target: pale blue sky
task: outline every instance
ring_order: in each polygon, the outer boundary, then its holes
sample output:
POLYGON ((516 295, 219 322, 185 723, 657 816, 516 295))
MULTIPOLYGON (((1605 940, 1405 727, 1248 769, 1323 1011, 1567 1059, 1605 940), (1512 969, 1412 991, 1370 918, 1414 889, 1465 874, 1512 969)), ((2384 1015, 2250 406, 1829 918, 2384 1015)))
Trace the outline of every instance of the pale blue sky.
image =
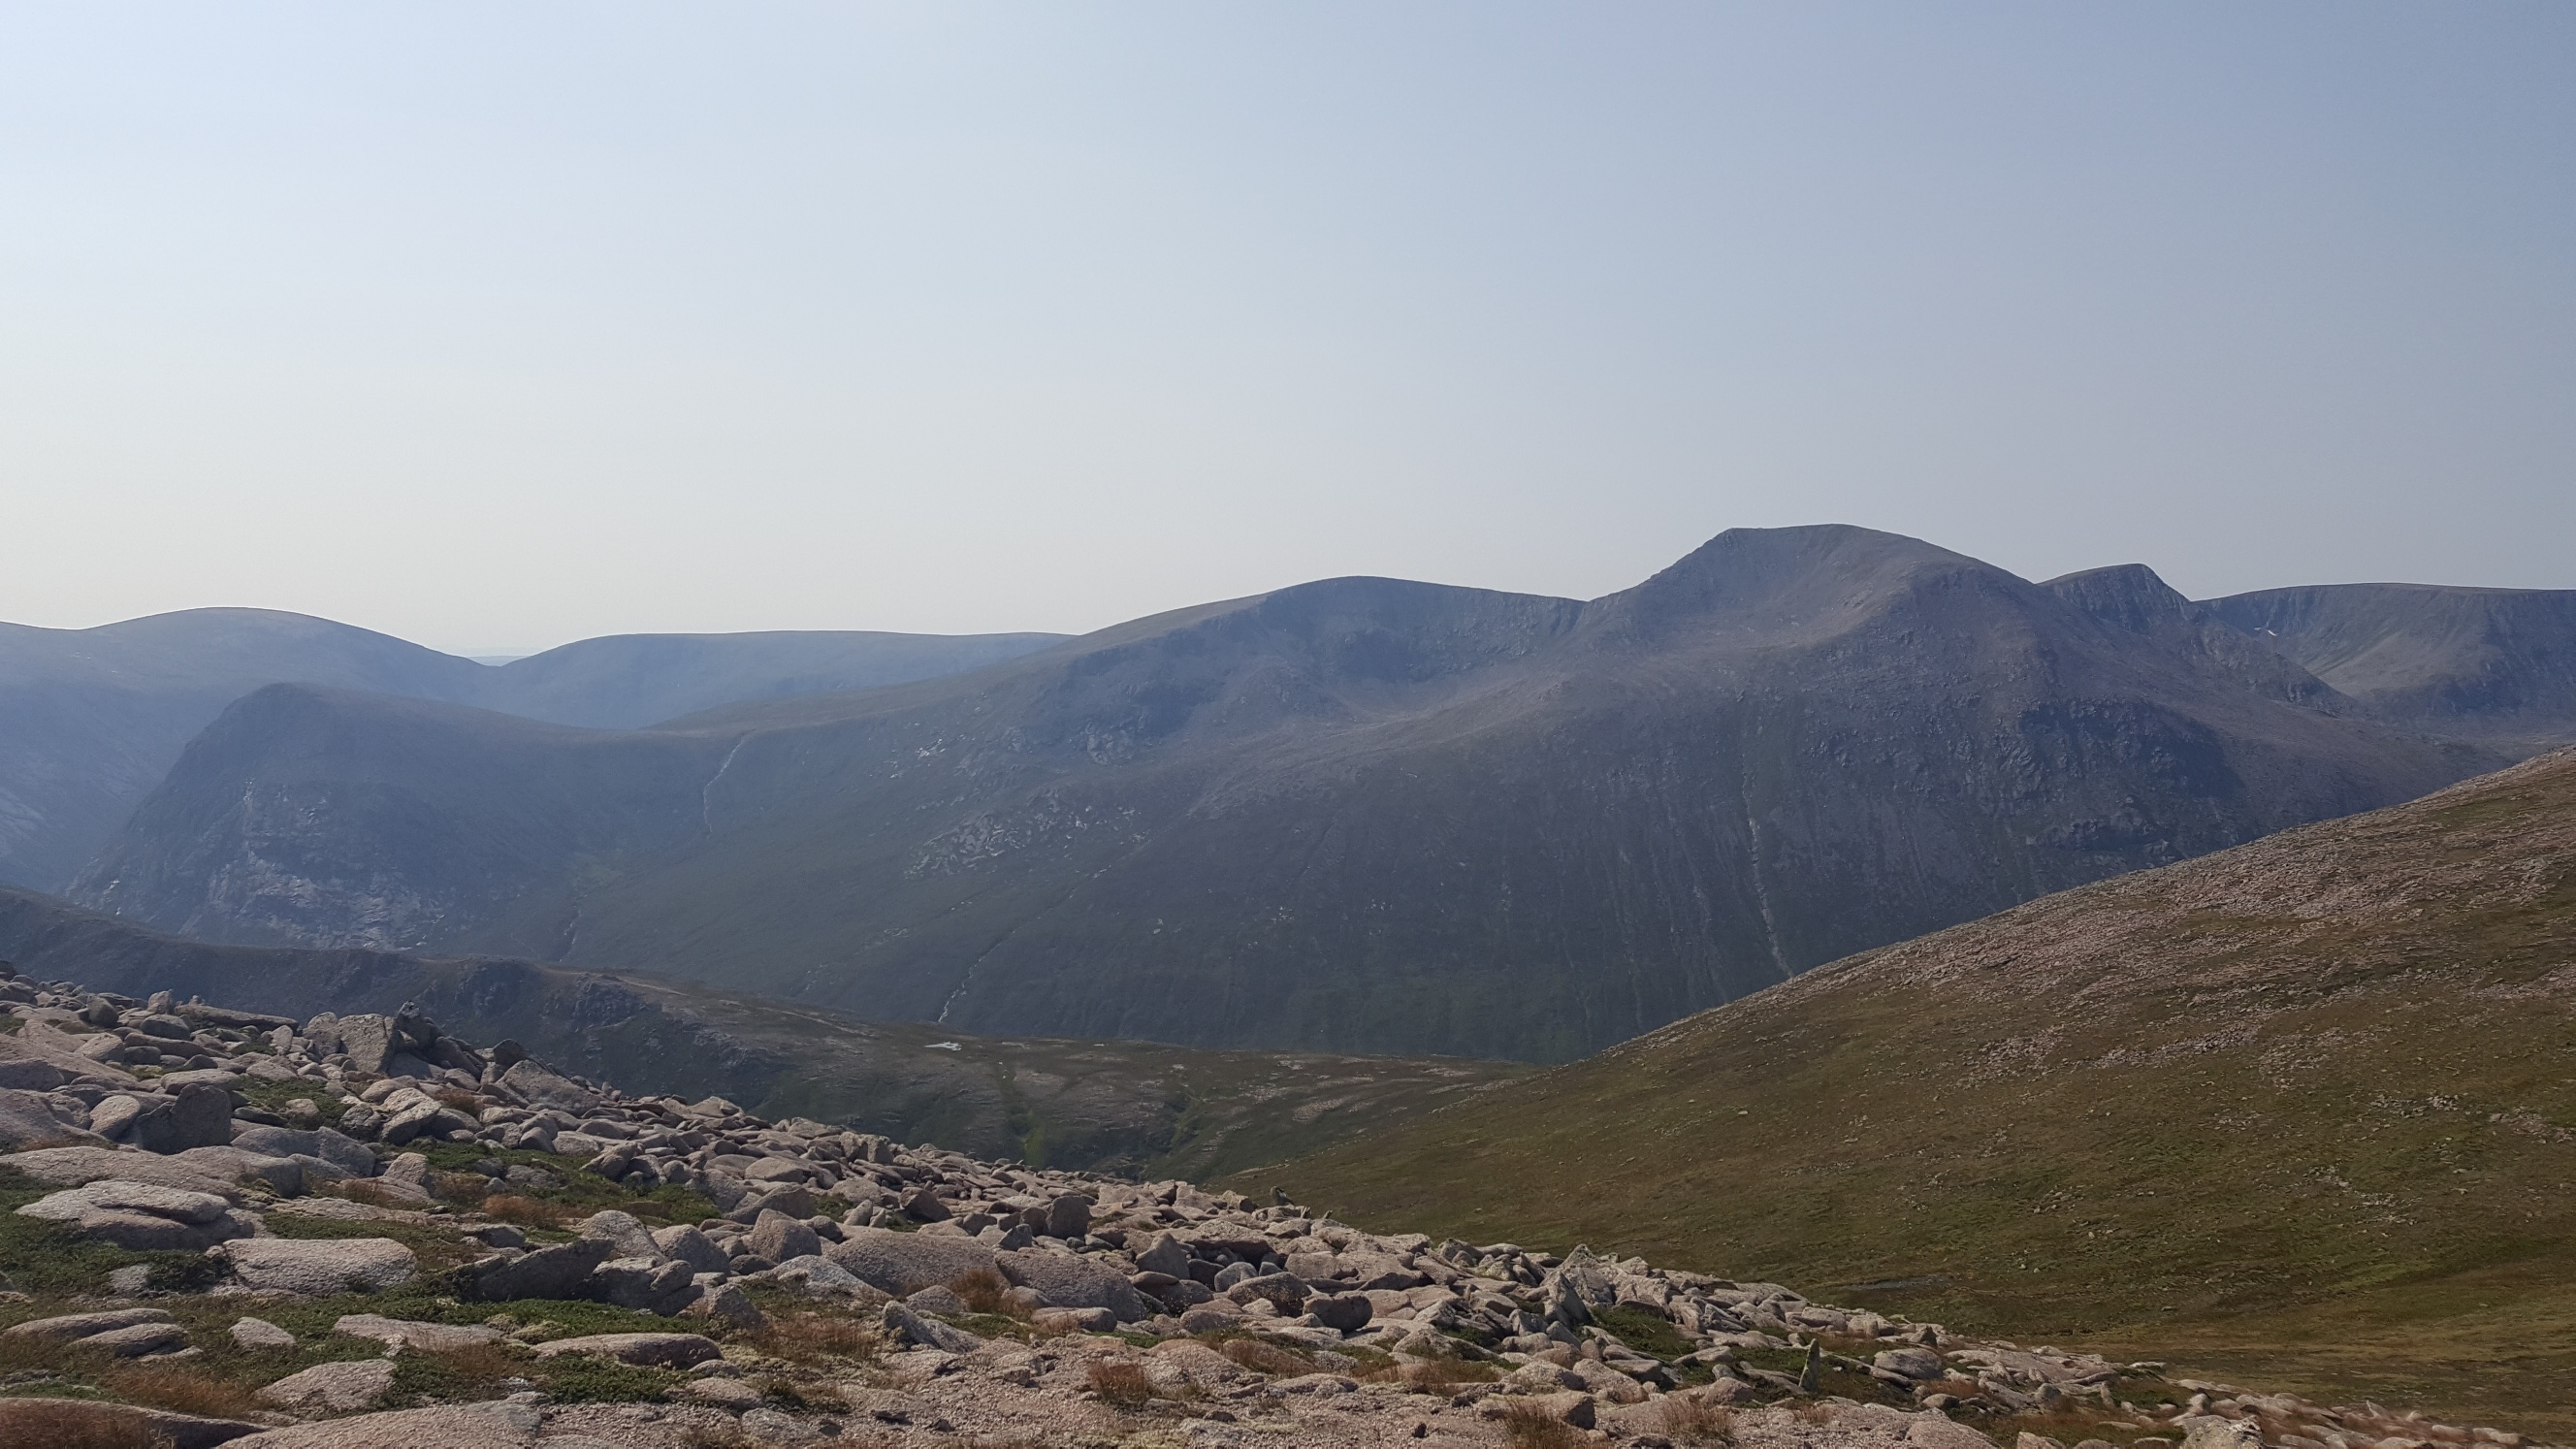
POLYGON ((2576 7, 2553 5, 651 5, 0 5, 0 498, 9 524, 0 618, 66 626, 217 602, 318 612, 452 648, 534 647, 604 631, 789 627, 1069 629, 1320 576, 1366 572, 1587 596, 1626 585, 1727 526, 1844 520, 1921 535, 2033 576, 2134 558, 2193 594, 2366 577, 2576 588, 2576 7))

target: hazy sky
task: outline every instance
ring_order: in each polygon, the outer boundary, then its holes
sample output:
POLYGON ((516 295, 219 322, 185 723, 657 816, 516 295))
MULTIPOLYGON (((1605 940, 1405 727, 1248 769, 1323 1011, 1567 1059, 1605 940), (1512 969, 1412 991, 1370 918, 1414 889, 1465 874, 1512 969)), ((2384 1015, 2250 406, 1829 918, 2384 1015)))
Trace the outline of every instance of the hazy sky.
POLYGON ((2143 559, 2191 594, 2365 577, 2576 588, 2576 5, 1772 4, 536 5, 5 5, 0 25, 0 618, 66 627, 199 604, 248 604, 325 614, 453 649, 527 648, 609 631, 807 627, 1068 630, 1324 575, 1370 572, 1589 597, 1629 584, 1726 527, 1844 520, 1923 536, 2032 576, 2143 559))

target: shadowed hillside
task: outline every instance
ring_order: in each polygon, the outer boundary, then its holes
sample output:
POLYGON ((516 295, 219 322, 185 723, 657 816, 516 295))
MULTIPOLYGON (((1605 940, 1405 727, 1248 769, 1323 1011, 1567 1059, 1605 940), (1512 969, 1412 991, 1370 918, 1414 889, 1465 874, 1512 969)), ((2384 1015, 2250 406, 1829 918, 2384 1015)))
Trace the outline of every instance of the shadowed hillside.
POLYGON ((389 1012, 412 1000, 451 1029, 484 1039, 514 1038, 541 1057, 600 1080, 694 1097, 717 1092, 768 1116, 799 1114, 963 1151, 1082 1170, 1206 1177, 1412 1115, 1520 1074, 1520 1069, 1491 1062, 1204 1052, 1122 1043, 976 1037, 923 1027, 866 1023, 836 1013, 633 978, 496 959, 436 959, 360 950, 305 950, 215 945, 151 932, 35 894, 0 888, 0 957, 33 974, 78 968, 89 987, 143 996, 161 990, 304 1019, 320 1012, 389 1012))
POLYGON ((1351 1219, 1442 1235, 1644 1252, 1731 1276, 1873 1291, 1879 1306, 2033 1340, 2117 1346, 2356 1396, 2411 1397, 2572 1426, 2576 1419, 2576 1031, 2576 750, 2562 751, 2412 803, 2078 890, 1847 961, 1409 1125, 1240 1179, 1265 1191, 1274 1182, 1351 1219))

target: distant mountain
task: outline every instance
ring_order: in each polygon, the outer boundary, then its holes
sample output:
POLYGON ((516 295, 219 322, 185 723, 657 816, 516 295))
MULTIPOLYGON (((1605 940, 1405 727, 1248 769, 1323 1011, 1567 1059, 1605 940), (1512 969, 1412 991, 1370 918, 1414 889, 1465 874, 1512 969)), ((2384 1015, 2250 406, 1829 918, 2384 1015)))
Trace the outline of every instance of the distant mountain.
POLYGON ((468 695, 434 697, 550 723, 625 730, 737 703, 902 683, 960 673, 1058 644, 1067 636, 1039 633, 944 636, 871 632, 775 631, 726 634, 654 634, 609 636, 579 641, 491 669, 468 695))
POLYGON ((145 997, 161 989, 230 1006, 306 1018, 320 1012, 390 1012, 413 1000, 444 1025, 479 1040, 516 1039, 546 1061, 637 1092, 720 1093, 765 1116, 808 1115, 911 1141, 1065 1168, 1201 1177, 1316 1148, 1358 1130, 1391 1124, 1520 1074, 1518 1069, 1487 1062, 1208 1052, 1036 1038, 1001 1040, 930 1028, 864 1022, 810 1008, 517 960, 213 945, 142 929, 36 893, 0 888, 0 956, 32 975, 76 978, 91 988, 145 997))
POLYGON ((0 624, 0 881, 59 890, 91 859, 177 759, 183 746, 235 700, 269 683, 298 682, 470 705, 557 723, 624 728, 739 701, 901 682, 969 669, 1055 643, 1052 635, 919 636, 871 633, 787 633, 629 636, 582 641, 496 669, 327 620, 261 610, 207 609, 153 616, 81 631, 0 624))
POLYGON ((1728 532, 1638 587, 1588 603, 1376 579, 1339 579, 1145 619, 959 676, 729 708, 635 733, 584 733, 298 687, 247 698, 210 726, 77 885, 79 898, 139 921, 232 939, 511 953, 622 966, 959 1029, 1246 1046, 1567 1059, 1840 957, 2070 886, 2411 797, 2505 762, 2506 753, 2394 726, 2134 567, 2037 584, 1932 545, 1853 527, 1728 532))
POLYGON ((2365 1396, 2576 1430, 2576 886, 2576 748, 2420 800, 2072 891, 1838 964, 1432 1116, 1243 1178, 1353 1219, 1476 1241, 1575 1242, 1753 1279, 1866 1287, 1873 1306, 2029 1342, 2161 1348, 2179 1373, 2256 1374, 2318 1396, 2365 1396))
POLYGON ((2504 590, 2389 584, 2360 584, 2270 590, 2218 599, 2205 606, 2212 616, 2272 646, 2378 716, 2457 737, 2487 740, 2520 754, 2576 739, 2576 591, 2504 590))

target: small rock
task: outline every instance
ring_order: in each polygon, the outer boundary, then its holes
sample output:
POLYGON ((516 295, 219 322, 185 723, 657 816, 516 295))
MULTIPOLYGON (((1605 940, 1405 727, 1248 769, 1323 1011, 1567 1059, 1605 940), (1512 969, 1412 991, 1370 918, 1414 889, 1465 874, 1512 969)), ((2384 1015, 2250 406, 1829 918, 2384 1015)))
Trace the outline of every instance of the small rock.
POLYGON ((971 1311, 967 1303, 952 1290, 944 1286, 933 1286, 907 1296, 905 1300, 907 1306, 917 1312, 927 1312, 951 1317, 964 1315, 971 1311))
POLYGON ((759 1390, 732 1378, 712 1377, 695 1380, 684 1386, 683 1392, 689 1398, 724 1408, 747 1408, 758 1405, 763 1397, 759 1390))
POLYGON ((333 1325, 333 1333, 379 1342, 389 1349, 403 1347, 429 1352, 446 1352, 496 1341, 503 1337, 499 1329, 479 1325, 459 1326, 393 1319, 370 1314, 341 1316, 333 1325))
POLYGON ((63 1315, 24 1322, 0 1331, 0 1337, 40 1339, 65 1342, 140 1324, 172 1322, 172 1316, 168 1311, 156 1308, 131 1308, 104 1312, 63 1315))
POLYGON ((396 1366, 383 1358, 320 1364, 287 1376, 256 1391, 255 1398, 290 1409, 314 1403, 338 1413, 371 1407, 391 1390, 396 1366))
POLYGON ((916 1314, 900 1302, 890 1302, 884 1306, 882 1318, 885 1328, 900 1343, 916 1344, 954 1354, 968 1354, 982 1347, 985 1340, 933 1318, 926 1318, 916 1314))
POLYGON ((633 1364, 683 1369, 722 1355, 717 1345, 702 1335, 682 1333, 624 1333, 560 1339, 537 1345, 536 1354, 543 1359, 570 1353, 597 1355, 633 1364))
POLYGON ((236 1321, 229 1330, 233 1343, 242 1348, 252 1350, 292 1349, 296 1342, 292 1334, 274 1324, 259 1318, 245 1317, 236 1321))
POLYGON ((186 1331, 176 1323, 141 1323, 86 1336, 75 1341, 79 1347, 104 1350, 118 1357, 128 1358, 159 1354, 186 1347, 186 1331))
POLYGON ((768 1326, 768 1318, 737 1285, 719 1284, 704 1289, 697 1300, 684 1311, 689 1315, 716 1319, 748 1331, 757 1331, 768 1326))

